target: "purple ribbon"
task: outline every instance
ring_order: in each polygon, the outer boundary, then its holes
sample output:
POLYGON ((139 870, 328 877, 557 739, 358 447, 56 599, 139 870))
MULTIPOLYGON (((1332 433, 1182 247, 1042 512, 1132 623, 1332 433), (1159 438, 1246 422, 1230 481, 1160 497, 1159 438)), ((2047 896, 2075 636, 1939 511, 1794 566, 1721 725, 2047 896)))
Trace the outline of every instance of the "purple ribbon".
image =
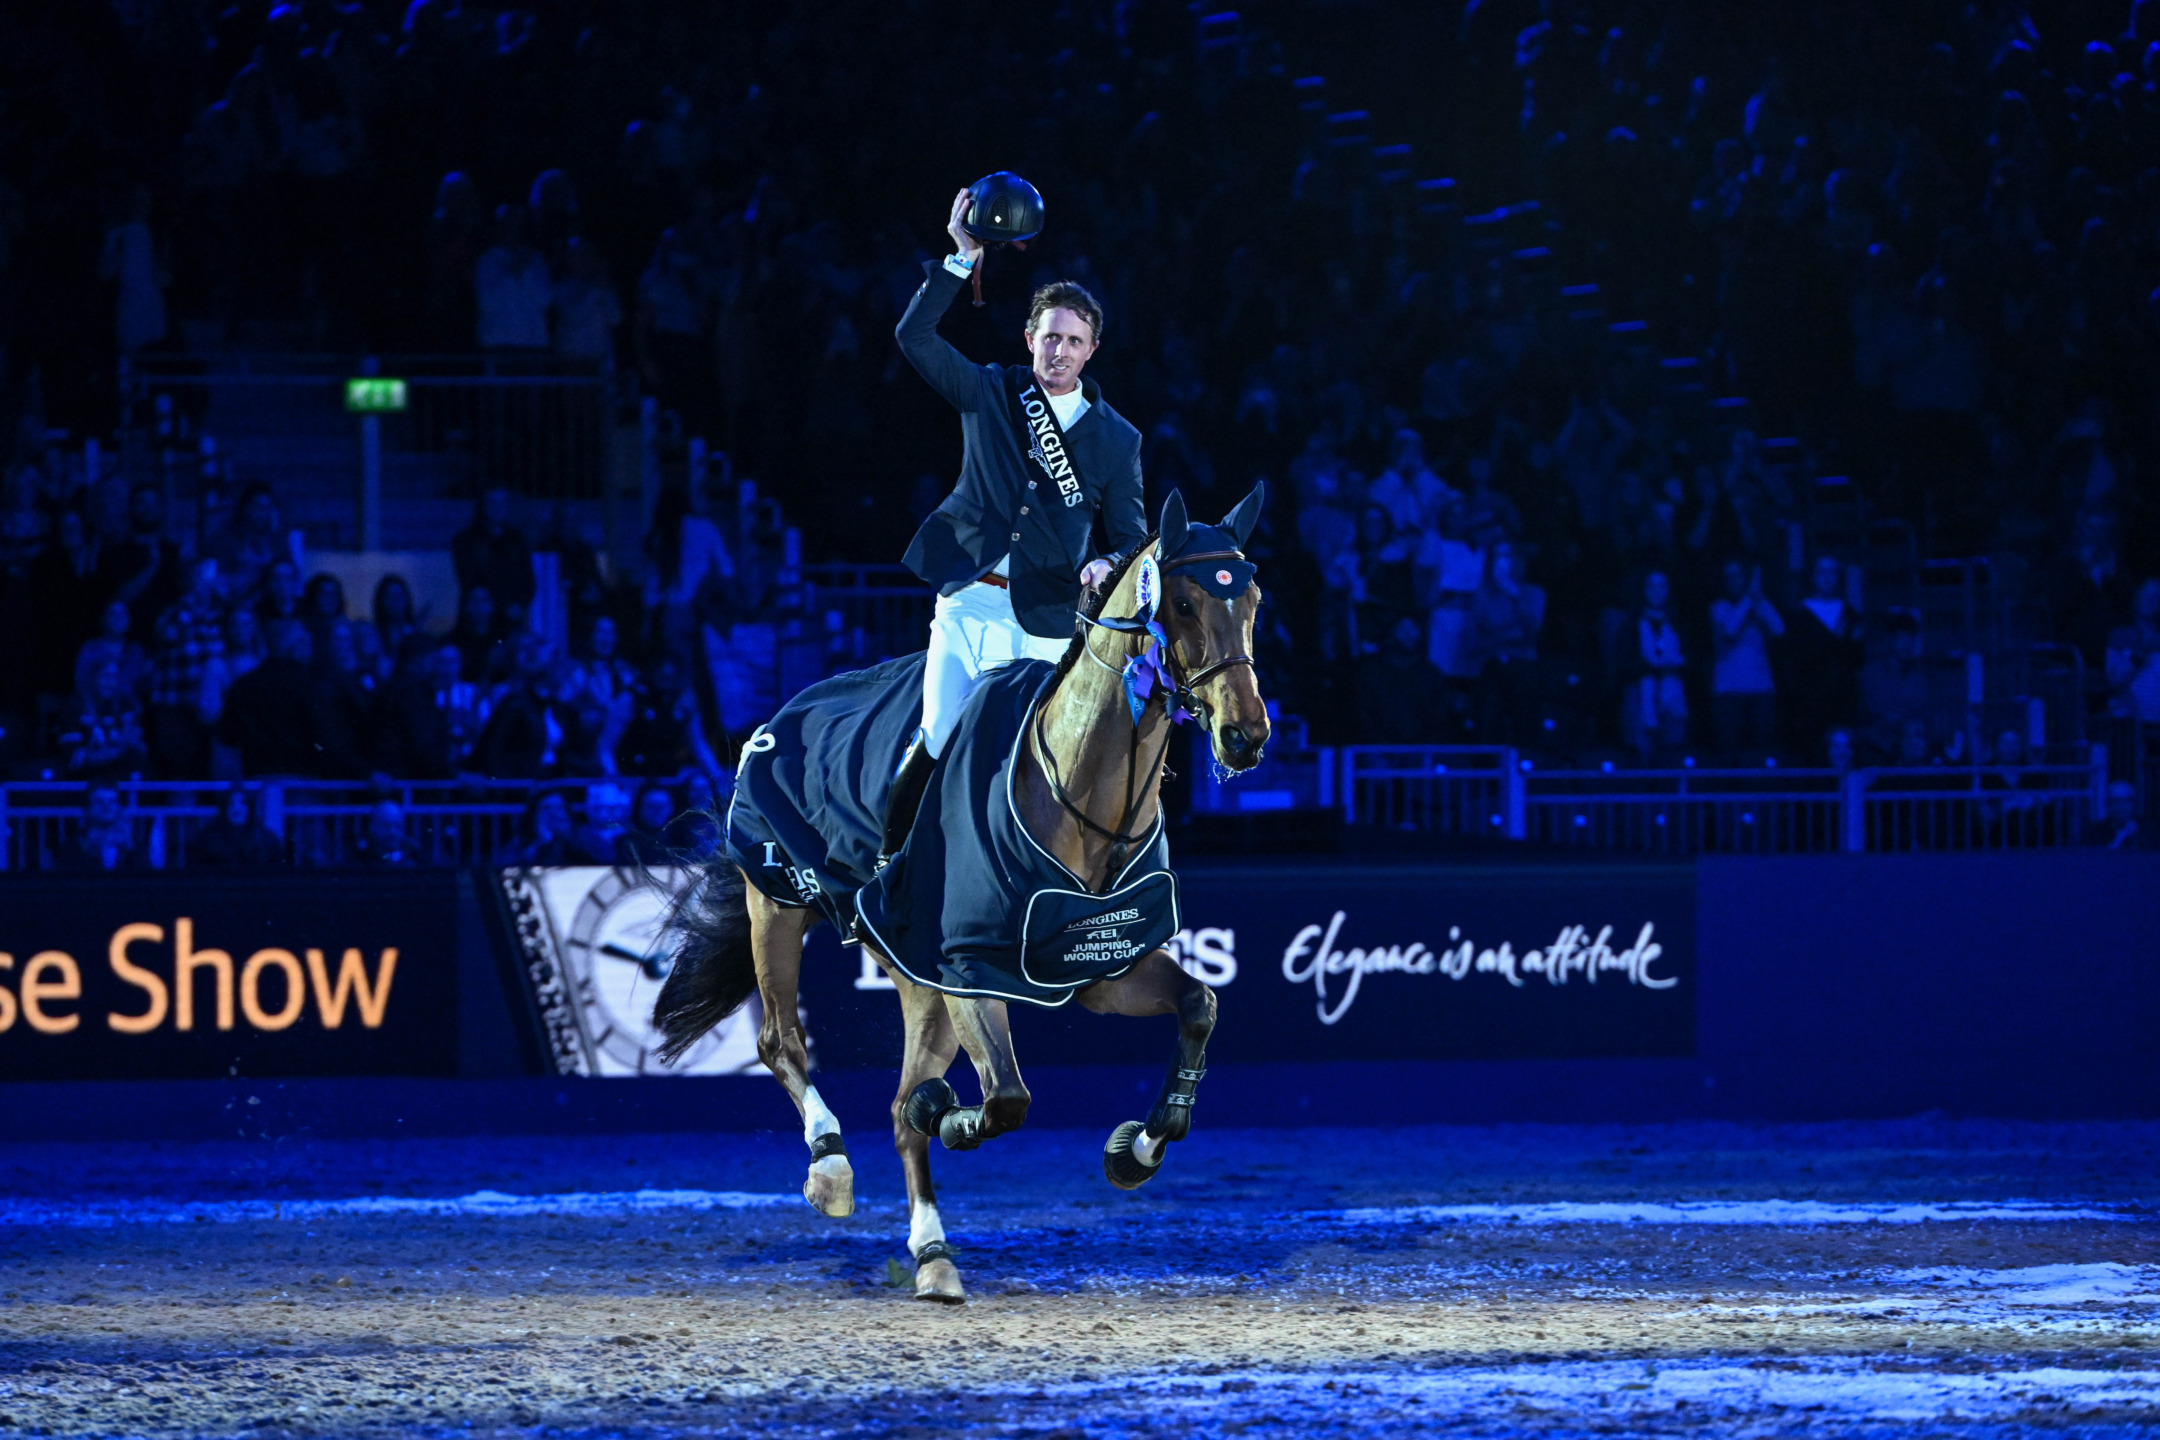
POLYGON ((1157 622, 1150 621, 1147 627, 1148 638, 1139 654, 1129 658, 1123 672, 1124 687, 1135 726, 1140 724, 1147 703, 1160 691, 1172 722, 1176 724, 1194 718, 1183 706, 1178 697, 1178 686, 1163 659, 1167 652, 1168 639, 1157 622))

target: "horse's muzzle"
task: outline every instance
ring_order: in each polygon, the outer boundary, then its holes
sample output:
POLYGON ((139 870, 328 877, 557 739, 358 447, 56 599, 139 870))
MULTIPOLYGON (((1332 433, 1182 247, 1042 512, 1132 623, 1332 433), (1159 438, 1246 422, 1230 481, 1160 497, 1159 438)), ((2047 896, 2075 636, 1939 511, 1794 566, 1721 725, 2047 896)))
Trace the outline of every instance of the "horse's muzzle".
POLYGON ((1239 769, 1245 769, 1257 764, 1265 737, 1257 744, 1244 728, 1235 724, 1224 724, 1217 727, 1216 734, 1228 763, 1239 769))

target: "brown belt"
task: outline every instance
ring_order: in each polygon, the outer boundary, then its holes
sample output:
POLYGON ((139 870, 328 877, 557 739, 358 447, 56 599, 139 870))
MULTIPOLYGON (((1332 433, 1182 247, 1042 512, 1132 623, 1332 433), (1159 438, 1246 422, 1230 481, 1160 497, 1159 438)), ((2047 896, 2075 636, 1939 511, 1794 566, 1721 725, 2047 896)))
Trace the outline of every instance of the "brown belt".
POLYGON ((1002 590, 1009 590, 1008 578, 992 572, 978 577, 978 583, 989 585, 1002 590))

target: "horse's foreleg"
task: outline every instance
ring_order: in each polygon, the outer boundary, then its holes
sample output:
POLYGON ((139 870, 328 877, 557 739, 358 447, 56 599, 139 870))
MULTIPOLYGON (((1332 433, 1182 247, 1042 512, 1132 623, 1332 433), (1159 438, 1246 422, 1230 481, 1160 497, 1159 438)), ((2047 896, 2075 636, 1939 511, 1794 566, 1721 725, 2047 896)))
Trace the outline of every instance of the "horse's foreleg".
POLYGON ((1177 1016, 1179 1039, 1161 1092, 1146 1122, 1128 1122, 1115 1130, 1105 1153, 1105 1174, 1120 1188, 1135 1188, 1153 1175, 1161 1162, 1165 1145, 1188 1136, 1198 1083, 1205 1073, 1205 1050, 1218 1014, 1214 991, 1179 967, 1165 951, 1158 950, 1146 957, 1120 978, 1091 985, 1077 993, 1082 1005, 1096 1013, 1143 1016, 1169 1013, 1177 1016))
POLYGON ((903 1063, 899 1087, 892 1109, 895 1148, 901 1162, 909 1196, 909 1252, 916 1262, 915 1295, 921 1299, 960 1303, 966 1296, 942 1225, 930 1169, 928 1136, 915 1130, 907 1121, 908 1099, 919 1085, 942 1078, 958 1053, 959 1044, 941 993, 914 984, 887 964, 901 1002, 904 1037, 903 1063))
POLYGON ((983 1099, 977 1106, 960 1106, 950 1085, 940 1077, 923 1081, 907 1098, 902 1108, 907 1123, 921 1134, 938 1136, 947 1149, 966 1150, 1024 1124, 1031 1097, 1022 1080, 1013 1047, 1007 1007, 1004 1001, 945 995, 945 1008, 959 1040, 976 1066, 983 1099))
POLYGON ((752 886, 747 895, 757 979, 763 1015, 758 1036, 758 1054, 796 1104, 804 1123, 804 1137, 812 1156, 804 1191, 805 1198, 824 1215, 841 1218, 854 1212, 853 1176, 838 1122, 810 1082, 807 1041, 800 1024, 798 986, 804 937, 816 917, 814 911, 779 906, 752 886))

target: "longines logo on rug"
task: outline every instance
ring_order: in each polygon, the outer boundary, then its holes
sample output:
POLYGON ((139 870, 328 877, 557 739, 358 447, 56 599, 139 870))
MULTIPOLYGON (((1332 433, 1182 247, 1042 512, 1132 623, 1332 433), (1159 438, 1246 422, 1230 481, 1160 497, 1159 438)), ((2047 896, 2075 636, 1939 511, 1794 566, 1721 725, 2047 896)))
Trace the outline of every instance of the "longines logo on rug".
POLYGON ((369 1031, 383 1026, 397 969, 398 949, 383 947, 371 967, 361 948, 347 947, 335 962, 323 948, 258 948, 241 960, 225 949, 198 945, 193 918, 179 916, 170 928, 152 923, 123 924, 111 933, 104 960, 111 976, 133 991, 134 1006, 91 1017, 82 1008, 85 991, 84 965, 70 952, 50 948, 29 956, 18 969, 15 955, 0 951, 0 1034, 20 1023, 45 1036, 73 1034, 86 1022, 122 1036, 141 1036, 164 1029, 233 1031, 242 1020, 253 1031, 274 1033, 294 1027, 312 1009, 317 1025, 336 1032, 350 1021, 369 1031))
POLYGON ((1531 977, 1541 977, 1555 987, 1578 975, 1594 985, 1602 974, 1620 975, 1627 984, 1660 991, 1677 985, 1678 976, 1652 974, 1651 967, 1665 952, 1654 939, 1654 923, 1644 922, 1633 943, 1617 951, 1611 944, 1614 927, 1606 924, 1592 940, 1586 925, 1565 925, 1550 945, 1517 955, 1508 941, 1485 949, 1463 936, 1460 927, 1450 927, 1448 946, 1436 952, 1421 942, 1338 950, 1335 942, 1345 923, 1345 911, 1336 911, 1326 926, 1311 923, 1299 930, 1282 957, 1284 978, 1292 984, 1312 983, 1317 994, 1316 1011, 1323 1024, 1334 1025, 1352 1008, 1366 974, 1389 973, 1436 975, 1459 982, 1473 974, 1494 974, 1518 989, 1531 977), (1348 976, 1339 997, 1330 1006, 1328 982, 1330 976, 1348 976))

